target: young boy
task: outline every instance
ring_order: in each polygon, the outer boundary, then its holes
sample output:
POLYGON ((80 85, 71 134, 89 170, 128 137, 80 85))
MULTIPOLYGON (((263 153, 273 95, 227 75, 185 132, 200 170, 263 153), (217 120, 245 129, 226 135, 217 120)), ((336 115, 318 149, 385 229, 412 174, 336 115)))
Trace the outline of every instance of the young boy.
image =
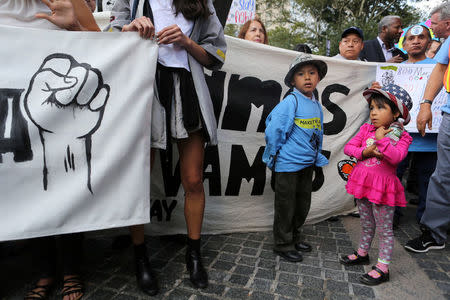
POLYGON ((275 172, 275 204, 273 232, 274 236, 274 252, 290 262, 298 262, 302 260, 302 255, 297 251, 310 252, 312 247, 300 240, 300 228, 304 224, 310 208, 312 188, 312 179, 314 167, 321 167, 327 164, 328 160, 321 154, 323 131, 323 112, 320 104, 315 98, 313 92, 319 82, 327 73, 327 64, 320 60, 314 60, 311 55, 302 52, 291 64, 289 71, 285 78, 285 84, 293 89, 272 111, 266 120, 266 146, 263 158, 264 163, 275 172))

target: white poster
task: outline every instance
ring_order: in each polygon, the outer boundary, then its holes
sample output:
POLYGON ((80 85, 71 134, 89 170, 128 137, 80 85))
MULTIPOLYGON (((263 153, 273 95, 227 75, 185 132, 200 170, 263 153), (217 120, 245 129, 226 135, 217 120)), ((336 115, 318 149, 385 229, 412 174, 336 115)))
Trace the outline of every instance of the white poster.
POLYGON ((234 24, 241 25, 250 20, 254 19, 256 12, 256 0, 233 0, 229 12, 227 19, 226 24, 234 24))
POLYGON ((0 38, 3 42, 0 48, 0 146, 0 241, 147 223, 149 219, 149 188, 150 114, 153 95, 153 86, 157 55, 157 45, 150 41, 144 41, 135 34, 96 33, 34 30, 0 27, 0 38))
MULTIPOLYGON (((420 109, 420 102, 423 98, 427 82, 434 67, 433 64, 380 64, 377 68, 377 80, 381 85, 396 84, 404 88, 410 95, 413 101, 413 106, 410 111, 411 117, 411 122, 404 128, 409 132, 418 132, 416 125, 416 119, 420 109)), ((442 119, 441 107, 444 106, 447 100, 447 96, 444 87, 434 100, 431 108, 433 116, 432 122, 432 130, 429 130, 426 126, 426 132, 438 133, 440 124, 442 119)))
MULTIPOLYGON (((270 230, 273 222, 273 204, 274 194, 270 185, 271 173, 261 161, 265 145, 264 135, 265 119, 272 109, 283 97, 287 89, 283 82, 291 61, 299 53, 234 38, 227 37, 228 50, 225 65, 220 71, 206 73, 211 92, 218 122, 218 146, 206 148, 204 166, 204 183, 206 198, 206 207, 203 228, 203 233, 215 233, 262 230, 270 230)), ((353 199, 345 191, 345 182, 339 173, 337 166, 339 162, 348 160, 343 151, 346 142, 357 133, 361 125, 368 120, 369 111, 367 102, 362 95, 363 90, 375 79, 376 63, 352 62, 317 56, 328 64, 328 73, 318 86, 318 97, 323 106, 325 131, 323 147, 324 154, 329 157, 329 165, 324 168, 325 180, 318 190, 313 193, 311 208, 307 222, 314 223, 335 215, 348 212, 354 209, 353 199)), ((156 160, 152 175, 151 222, 145 229, 151 234, 170 234, 186 232, 183 209, 184 192, 180 183, 177 154, 173 153, 156 160)))

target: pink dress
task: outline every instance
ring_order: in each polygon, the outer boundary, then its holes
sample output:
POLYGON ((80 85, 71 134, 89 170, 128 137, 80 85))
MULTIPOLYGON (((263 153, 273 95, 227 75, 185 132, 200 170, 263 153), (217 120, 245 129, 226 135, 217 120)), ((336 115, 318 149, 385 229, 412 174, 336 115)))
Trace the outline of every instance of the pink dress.
POLYGON ((358 199, 367 198, 371 203, 393 206, 406 206, 404 189, 400 181, 396 175, 396 170, 398 165, 406 156, 408 152, 408 148, 412 141, 412 139, 406 131, 403 132, 398 142, 392 141, 389 136, 377 141, 375 138, 376 127, 370 124, 362 125, 358 134, 347 143, 344 149, 344 154, 355 157, 358 160, 349 177, 346 189, 349 194, 353 195, 358 199), (372 144, 376 145, 378 149, 384 156, 382 161, 375 157, 362 160, 362 154, 363 150, 372 144))

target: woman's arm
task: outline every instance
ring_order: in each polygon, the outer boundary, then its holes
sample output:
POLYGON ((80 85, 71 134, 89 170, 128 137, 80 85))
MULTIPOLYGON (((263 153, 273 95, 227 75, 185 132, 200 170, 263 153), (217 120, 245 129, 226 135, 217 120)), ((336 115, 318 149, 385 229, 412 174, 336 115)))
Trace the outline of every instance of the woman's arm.
POLYGON ((92 14, 92 13, 85 0, 71 0, 73 6, 75 11, 75 14, 81 26, 84 31, 100 31, 100 29, 97 24, 92 14))

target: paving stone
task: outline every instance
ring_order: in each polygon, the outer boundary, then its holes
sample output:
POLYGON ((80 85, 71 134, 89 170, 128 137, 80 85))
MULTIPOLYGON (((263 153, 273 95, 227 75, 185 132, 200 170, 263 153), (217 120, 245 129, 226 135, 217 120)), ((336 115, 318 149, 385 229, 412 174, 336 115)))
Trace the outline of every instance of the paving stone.
POLYGON ((231 237, 236 238, 243 239, 247 239, 249 235, 249 233, 235 233, 231 234, 231 237))
POLYGON ((344 272, 340 271, 330 270, 325 270, 325 279, 329 279, 339 281, 343 281, 344 279, 344 272))
MULTIPOLYGON (((130 295, 121 293, 119 294, 118 294, 112 299, 117 300, 138 300, 139 298, 139 297, 132 295, 130 295)), ((95 299, 97 298, 92 298, 91 296, 91 299, 95 299)))
POLYGON ((238 255, 234 254, 226 253, 221 253, 219 257, 220 260, 226 261, 233 262, 237 259, 238 255))
POLYGON ((266 292, 270 292, 272 281, 270 280, 255 278, 252 283, 250 287, 255 290, 260 291, 266 292))
POLYGON ((234 274, 230 277, 229 282, 236 285, 238 285, 245 286, 249 279, 249 277, 247 276, 235 274, 234 274))
POLYGON ((295 263, 293 263, 281 261, 280 264, 280 271, 288 272, 293 273, 297 273, 299 268, 297 264, 295 263))
POLYGON ((268 259, 273 259, 273 261, 276 257, 276 253, 275 255, 273 251, 270 251, 262 250, 260 256, 261 258, 268 259))
POLYGON ((302 279, 302 286, 307 287, 305 288, 310 288, 320 290, 323 290, 324 280, 319 278, 308 276, 303 276, 302 279))
POLYGON ((228 252, 236 254, 240 251, 241 247, 236 245, 226 244, 222 249, 222 251, 228 252))
POLYGON ((220 299, 222 298, 217 296, 203 295, 196 295, 196 296, 195 300, 215 300, 220 299))
POLYGON ((200 290, 204 293, 220 296, 224 293, 226 286, 221 284, 209 283, 207 288, 205 289, 200 290))
POLYGON ((242 247, 241 254, 253 256, 256 256, 259 250, 258 248, 250 248, 244 247, 243 249, 242 247))
POLYGON ((250 290, 245 289, 231 288, 226 292, 225 296, 226 298, 237 299, 245 299, 249 297, 250 297, 250 290))
POLYGON ((99 288, 92 293, 91 296, 92 299, 101 300, 109 300, 115 296, 116 294, 117 293, 113 291, 100 288, 99 288))
POLYGON ((212 235, 208 240, 209 242, 213 241, 214 242, 219 242, 223 244, 223 243, 227 242, 227 241, 229 238, 225 236, 221 235, 212 235))
POLYGON ((323 300, 325 296, 325 294, 321 291, 308 288, 305 288, 301 293, 301 298, 303 299, 316 300, 323 300))
POLYGON ((251 294, 251 298, 249 299, 256 300, 271 300, 275 299, 275 296, 273 294, 265 293, 257 291, 255 291, 251 294))
POLYGON ((234 265, 234 263, 226 261, 218 260, 215 264, 214 262, 213 268, 217 268, 216 269, 229 271, 234 265))
POLYGON ((255 277, 260 278, 274 280, 276 275, 274 270, 266 269, 258 269, 257 273, 256 273, 255 277))
POLYGON ((333 293, 332 293, 330 297, 330 300, 351 300, 352 298, 348 295, 333 293))
POLYGON ((331 233, 332 232, 339 233, 346 233, 346 232, 345 228, 343 228, 334 227, 330 228, 331 233))
POLYGON ((360 265, 344 265, 345 270, 348 271, 363 273, 365 272, 364 267, 360 265))
POLYGON ((436 285, 443 291, 449 294, 450 294, 450 282, 436 282, 436 285))
POLYGON ((243 244, 244 241, 242 239, 232 238, 234 237, 230 237, 226 240, 226 244, 240 245, 243 244))
POLYGON ((193 294, 192 292, 184 290, 178 289, 176 289, 172 291, 166 299, 173 300, 181 300, 183 299, 188 300, 193 294))
POLYGON ((261 244, 261 242, 249 241, 247 241, 243 243, 244 248, 245 247, 254 248, 259 248, 261 244))
POLYGON ((349 272, 348 275, 348 281, 352 283, 360 283, 359 279, 362 275, 364 273, 353 273, 349 272))
POLYGON ((261 259, 260 260, 258 264, 258 267, 261 268, 271 269, 275 268, 276 264, 275 260, 261 259))
POLYGON ((336 239, 349 240, 350 240, 350 236, 346 233, 336 233, 335 235, 336 239))
POLYGON ((342 264, 338 263, 340 262, 328 261, 324 261, 323 263, 323 267, 329 269, 338 270, 342 270, 342 264))
POLYGON ((353 291, 356 296, 362 296, 368 298, 375 298, 375 295, 373 289, 369 287, 365 286, 358 285, 352 284, 353 291))
POLYGON ((251 234, 248 236, 248 240, 261 241, 265 240, 266 238, 267 237, 263 234, 259 233, 253 233, 255 234, 251 234))
POLYGON ((352 247, 352 242, 349 240, 345 240, 337 239, 336 241, 338 246, 351 247, 352 247))
POLYGON ((224 272, 219 270, 209 270, 208 275, 210 281, 223 282, 225 278, 227 275, 228 274, 224 272))
POLYGON ((125 286, 129 281, 130 280, 126 277, 122 277, 114 276, 109 280, 104 283, 105 286, 112 289, 119 290, 125 287, 125 286))
POLYGON ((321 275, 321 269, 319 268, 307 266, 300 266, 299 271, 302 274, 309 275, 317 277, 320 277, 321 275))
POLYGON ((241 256, 239 259, 238 263, 240 264, 252 266, 255 266, 256 263, 258 259, 259 258, 247 256, 241 256))
POLYGON ((278 279, 280 282, 292 284, 297 284, 299 280, 300 276, 295 274, 281 272, 278 279))
POLYGON ((319 258, 307 256, 304 256, 302 262, 300 262, 301 265, 316 266, 316 267, 319 266, 320 263, 319 258))
POLYGON ((448 273, 449 271, 450 273, 450 263, 440 263, 439 265, 443 270, 443 271, 448 273))
POLYGON ((253 274, 255 268, 246 266, 239 265, 235 268, 234 273, 244 275, 248 275, 246 276, 253 274))
POLYGON ((331 280, 327 280, 326 283, 326 289, 334 293, 335 292, 339 292, 347 294, 349 293, 349 285, 347 282, 343 282, 331 280))
POLYGON ((220 242, 207 242, 205 246, 204 247, 204 248, 212 250, 220 250, 223 246, 224 244, 220 242))
POLYGON ((287 284, 283 283, 278 283, 278 284, 275 290, 275 293, 278 294, 289 297, 296 298, 300 293, 300 289, 298 286, 294 285, 287 284))
POLYGON ((424 270, 426 274, 427 274, 429 278, 433 280, 446 281, 450 281, 450 279, 448 275, 446 273, 438 271, 430 270, 424 270))
POLYGON ((423 269, 430 269, 434 270, 438 268, 436 263, 431 261, 421 259, 417 259, 419 260, 416 260, 417 264, 423 269))

